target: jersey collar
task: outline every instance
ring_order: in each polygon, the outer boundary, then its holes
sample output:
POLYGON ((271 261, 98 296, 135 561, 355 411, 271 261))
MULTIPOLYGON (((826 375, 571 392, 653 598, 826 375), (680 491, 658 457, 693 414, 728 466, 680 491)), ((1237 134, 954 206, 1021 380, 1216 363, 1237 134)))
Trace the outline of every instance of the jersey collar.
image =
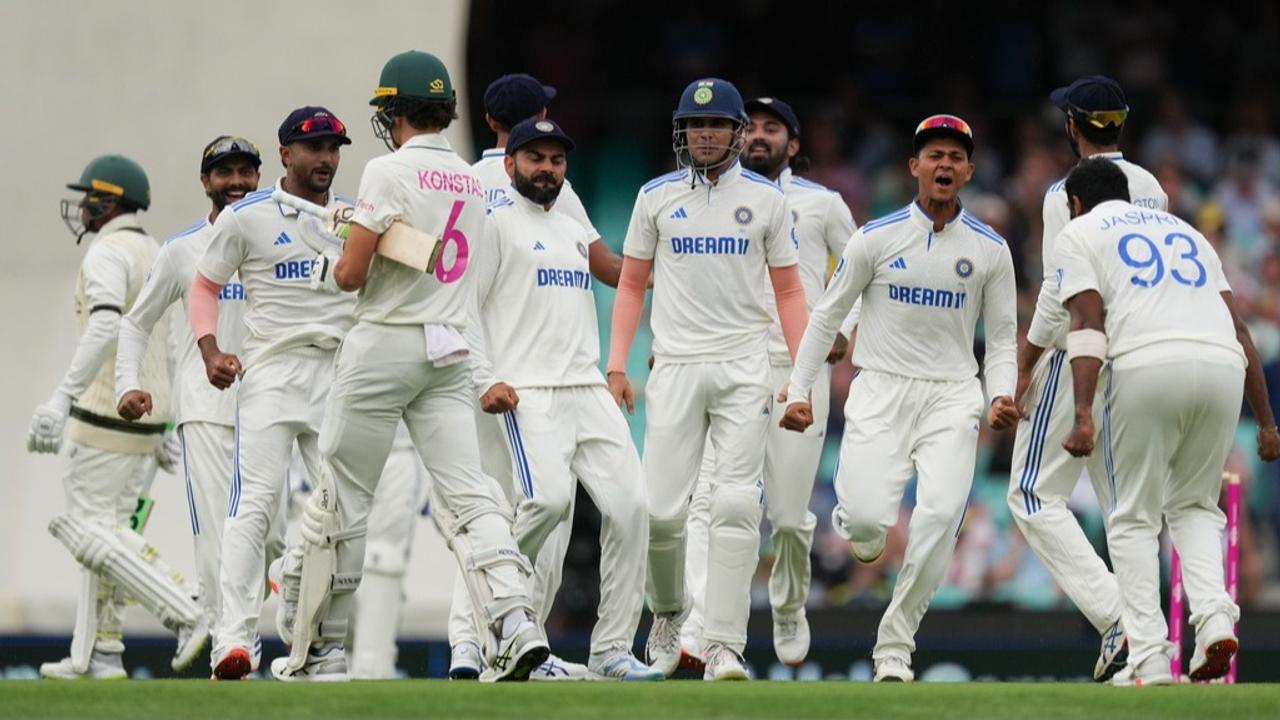
POLYGON ((401 146, 400 150, 413 148, 452 152, 453 149, 448 141, 441 133, 435 132, 417 134, 411 137, 401 146))
POLYGON ((97 236, 105 236, 109 234, 123 230, 142 230, 137 214, 131 212, 122 214, 105 223, 96 233, 97 236))
POLYGON ((709 189, 724 187, 733 183, 741 176, 742 168, 739 159, 735 159, 728 168, 718 176, 714 184, 709 182, 704 174, 699 172, 693 167, 688 167, 688 172, 692 174, 695 184, 705 186, 709 189))
POLYGON ((1097 153, 1087 156, 1091 158, 1098 157, 1107 159, 1113 161, 1123 159, 1123 153, 1118 151, 1113 152, 1107 152, 1097 153))
POLYGON ((493 148, 483 151, 481 155, 482 159, 495 158, 500 158, 506 155, 505 148, 498 147, 500 148, 493 148))
POLYGON ((946 223, 941 231, 934 231, 934 220, 927 214, 919 203, 918 197, 913 199, 909 207, 912 220, 922 229, 928 231, 934 236, 938 236, 948 232, 956 225, 956 221, 966 212, 962 205, 959 212, 950 220, 946 223))
MULTIPOLYGON (((541 205, 532 201, 523 195, 511 184, 506 189, 506 193, 509 198, 521 208, 527 212, 540 216, 548 215, 550 211, 545 208, 541 205)), ((554 210, 555 204, 553 201, 551 210, 554 210)), ((561 191, 563 193, 563 186, 561 191)))
POLYGON ((793 175, 792 171, 790 167, 784 167, 778 178, 775 182, 781 187, 785 188, 791 183, 793 175))
MULTIPOLYGON (((299 210, 277 202, 277 207, 282 216, 289 217, 295 217, 301 214, 299 210)), ((327 207, 334 202, 335 196, 331 187, 323 207, 327 207)), ((275 182, 274 187, 284 192, 283 187, 283 175, 275 182)))

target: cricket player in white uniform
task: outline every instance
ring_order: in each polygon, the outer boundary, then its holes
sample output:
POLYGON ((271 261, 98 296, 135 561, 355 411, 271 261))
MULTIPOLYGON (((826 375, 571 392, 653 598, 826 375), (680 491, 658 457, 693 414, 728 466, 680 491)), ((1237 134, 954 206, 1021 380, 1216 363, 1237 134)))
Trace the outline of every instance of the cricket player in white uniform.
MULTIPOLYGON (((174 317, 171 346, 175 357, 172 390, 174 420, 181 445, 181 472, 187 497, 187 512, 193 537, 202 602, 211 626, 218 624, 218 587, 222 530, 234 468, 235 394, 212 387, 207 380, 204 364, 184 312, 178 317, 167 313, 176 301, 184 306, 199 261, 208 246, 215 220, 225 207, 240 200, 258 187, 261 159, 256 145, 245 138, 223 135, 206 145, 201 157, 200 178, 213 207, 207 217, 166 240, 133 307, 121 322, 115 377, 118 414, 129 421, 139 421, 152 413, 154 398, 139 376, 149 337, 162 319, 174 317)), ((244 287, 233 278, 219 294, 218 338, 228 353, 240 353, 244 336, 244 287)))
MULTIPOLYGON (((1120 617, 1121 597, 1114 575, 1095 551, 1066 503, 1086 469, 1086 460, 1074 458, 1060 446, 1072 426, 1072 390, 1070 364, 1064 361, 1068 315, 1057 295, 1057 236, 1070 219, 1064 180, 1054 183, 1046 192, 1043 205, 1043 233, 1041 250, 1044 272, 1035 313, 1020 353, 1016 405, 1026 410, 1015 435, 1008 500, 1015 521, 1031 547, 1059 585, 1103 637, 1099 657, 1094 670, 1094 680, 1107 681, 1125 664, 1128 649, 1120 617)), ((1127 175, 1132 203, 1142 207, 1167 211, 1167 198, 1154 176, 1139 166, 1124 159, 1117 149, 1128 108, 1122 88, 1110 78, 1092 75, 1052 92, 1051 99, 1066 115, 1066 132, 1073 151, 1080 157, 1103 157, 1115 163, 1127 175)), ((1101 507, 1110 507, 1110 491, 1100 457, 1090 458, 1088 473, 1101 507)))
POLYGON ((973 476, 979 427, 986 404, 973 351, 974 328, 981 317, 985 330, 984 374, 989 405, 988 420, 997 430, 1013 426, 1018 417, 1013 401, 1016 353, 1016 294, 1012 258, 1004 239, 961 208, 957 194, 973 175, 973 137, 967 123, 953 115, 927 117, 916 129, 909 167, 919 186, 919 196, 905 209, 865 224, 849 242, 828 287, 813 312, 790 383, 783 427, 802 431, 813 423, 809 394, 830 349, 838 326, 861 295, 863 304, 853 362, 862 369, 851 385, 835 486, 838 500, 831 522, 859 560, 870 563, 882 554, 888 531, 896 524, 902 496, 914 473, 918 479, 905 559, 877 634, 873 656, 876 681, 911 681, 915 632, 947 568, 963 522, 973 476))
POLYGON ((296 442, 310 477, 318 477, 322 466, 317 444, 325 399, 332 379, 334 352, 352 323, 353 300, 350 296, 317 294, 312 289, 315 252, 304 240, 300 212, 271 197, 275 189, 322 206, 334 206, 341 200, 329 190, 339 163, 341 145, 349 143, 344 124, 322 107, 305 107, 292 111, 279 128, 280 156, 287 173, 271 187, 254 192, 225 209, 214 224, 207 250, 199 262, 188 298, 192 328, 212 386, 224 390, 239 378, 234 446, 235 462, 223 532, 219 622, 214 634, 214 677, 225 680, 242 678, 250 672, 265 588, 264 568, 272 561, 267 542, 283 496, 292 450, 296 442), (219 295, 236 274, 243 285, 248 306, 243 320, 248 330, 242 358, 223 349, 218 335, 219 295))
POLYGON ((1128 665, 1111 680, 1116 685, 1151 685, 1172 683, 1167 628, 1160 604, 1159 534, 1164 521, 1181 556, 1184 584, 1196 633, 1196 650, 1190 665, 1191 679, 1208 680, 1225 676, 1239 644, 1233 628, 1240 611, 1225 590, 1222 553, 1224 517, 1218 506, 1223 468, 1235 437, 1243 389, 1261 424, 1258 454, 1267 461, 1280 457, 1280 444, 1258 355, 1240 317, 1214 247, 1191 225, 1172 215, 1128 202, 1129 180, 1118 165, 1100 158, 1084 159, 1065 179, 1073 219, 1058 236, 1059 293, 1072 317, 1066 343, 1074 389, 1074 424, 1062 447, 1076 457, 1099 453, 1104 458, 1110 499, 1108 545, 1123 599, 1122 619, 1129 643, 1128 665), (1105 399, 1100 423, 1095 415, 1095 395, 1105 361, 1105 399))
MULTIPOLYGON (((472 168, 484 187, 487 206, 508 197, 512 181, 505 166, 506 148, 511 128, 525 119, 546 117, 548 103, 556 96, 555 88, 544 85, 528 74, 509 74, 492 81, 486 90, 484 100, 486 123, 496 136, 494 147, 485 151, 472 168)), ((469 679, 478 677, 482 664, 479 641, 465 586, 456 582, 449 624, 449 639, 452 650, 449 677, 453 679, 469 679)), ((535 569, 535 582, 531 596, 541 613, 540 621, 545 623, 560 585, 564 558, 571 539, 572 499, 566 522, 557 527, 542 546, 535 569)), ((591 238, 587 245, 589 264, 593 278, 615 288, 622 261, 601 239, 567 177, 556 200, 556 211, 570 217, 586 228, 591 238)), ((477 409, 477 431, 482 449, 482 470, 498 480, 514 507, 523 495, 513 478, 504 427, 500 419, 477 409)), ((585 665, 568 662, 553 655, 530 675, 531 680, 587 679, 590 672, 585 665)))
POLYGON ((691 604, 685 588, 685 528, 687 511, 707 441, 714 447, 716 460, 711 493, 704 629, 705 680, 748 679, 740 657, 746 641, 750 582, 758 560, 765 441, 772 408, 768 346, 769 328, 774 322, 765 304, 766 287, 772 283, 784 337, 794 353, 807 316, 791 214, 781 187, 738 164, 747 118, 738 89, 722 79, 703 79, 687 86, 673 115, 673 146, 680 169, 645 184, 638 194, 624 246, 624 264, 614 311, 608 378, 613 397, 633 410, 633 395, 626 373, 628 353, 640 320, 646 280, 654 272, 654 368, 649 377, 644 472, 649 502, 650 532, 647 595, 655 619, 647 643, 647 662, 670 676, 680 661, 680 633, 691 604))
POLYGON ((598 324, 588 258, 589 230, 559 210, 557 201, 573 142, 552 120, 533 117, 515 125, 506 146, 509 190, 490 206, 486 230, 476 254, 476 316, 467 329, 480 408, 502 418, 521 491, 514 533, 521 550, 537 566, 545 541, 568 524, 578 481, 582 482, 602 514, 600 606, 588 663, 592 678, 616 680, 662 680, 665 674, 640 663, 631 653, 643 603, 648 517, 640 461, 623 414, 611 397, 599 368, 598 324))
MULTIPOLYGON (((509 509, 497 482, 482 473, 474 420, 475 403, 466 343, 461 333, 474 300, 469 271, 484 222, 483 187, 441 134, 456 117, 456 97, 446 68, 434 55, 412 50, 392 57, 384 66, 373 98, 375 131, 394 151, 367 164, 342 255, 323 278, 322 290, 360 290, 355 312, 357 323, 344 340, 326 410, 321 447, 333 470, 336 523, 322 493, 315 493, 304 514, 303 534, 314 558, 333 548, 333 566, 303 563, 303 585, 317 572, 334 591, 320 604, 308 656, 302 666, 290 668, 284 657, 273 663, 273 675, 286 680, 324 680, 341 673, 328 659, 341 654, 353 590, 358 585, 364 557, 364 524, 397 424, 403 419, 433 481, 432 515, 455 555, 476 608, 484 617, 489 680, 525 680, 550 652, 527 595, 531 568, 512 537, 509 509), (443 244, 438 259, 429 273, 375 255, 375 248, 394 221, 420 231, 423 241, 443 244)), ((317 261, 327 267, 332 259, 321 257, 317 261)))
MULTIPOLYGON (((805 660, 810 644, 805 608, 811 578, 809 554, 817 518, 807 509, 821 456, 829 409, 830 365, 844 358, 859 312, 856 304, 840 331, 814 388, 815 424, 800 435, 770 423, 765 450, 765 510, 771 528, 774 559, 770 572, 769 593, 773 616, 773 642, 778 659, 796 666, 805 660)), ((741 164, 778 184, 783 189, 795 223, 801 276, 809 309, 818 300, 825 285, 829 256, 839 257, 856 228, 849 209, 837 193, 792 173, 806 166, 800 152, 800 126, 791 105, 778 98, 762 97, 744 103, 750 118, 741 164)), ((708 444, 698 484, 689 511, 686 577, 694 607, 682 631, 683 658, 700 659, 711 475, 714 471, 714 453, 708 444)), ((770 331, 769 351, 772 387, 780 388, 788 382, 792 369, 791 358, 776 317, 770 331)), ((766 295, 766 306, 774 313, 771 287, 766 295)), ((777 404, 774 411, 781 413, 784 406, 777 404)))
POLYGON ((142 168, 126 157, 107 154, 88 163, 78 182, 66 186, 85 195, 80 201, 63 200, 62 217, 79 241, 88 233, 94 234, 77 276, 75 302, 81 333, 71 364, 49 401, 37 408, 31 422, 28 451, 57 454, 62 445, 65 425, 71 442, 63 481, 68 510, 50 523, 50 532, 67 546, 82 568, 70 657, 41 665, 41 677, 60 679, 112 679, 125 677, 121 628, 126 598, 136 599, 179 636, 179 648, 171 664, 176 671, 187 668, 206 644, 207 619, 193 596, 197 590, 159 559, 140 534, 151 502, 143 496, 156 473, 158 460, 170 463, 163 441, 169 416, 169 383, 166 352, 167 332, 156 332, 144 343, 140 373, 155 389, 147 422, 129 423, 116 415, 113 377, 120 318, 134 306, 160 247, 140 226, 137 213, 150 207, 149 183, 142 168))

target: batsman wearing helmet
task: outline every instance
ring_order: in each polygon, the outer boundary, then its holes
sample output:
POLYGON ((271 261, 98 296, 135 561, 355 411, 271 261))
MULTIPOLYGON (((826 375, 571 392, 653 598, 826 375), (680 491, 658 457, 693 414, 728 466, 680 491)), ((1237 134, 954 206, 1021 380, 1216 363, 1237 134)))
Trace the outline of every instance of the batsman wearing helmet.
MULTIPOLYGON (((446 66, 432 54, 409 50, 386 62, 372 100, 374 132, 394 151, 367 164, 342 255, 332 271, 336 289, 359 292, 355 310, 356 321, 338 355, 323 426, 321 449, 333 470, 333 497, 317 491, 304 514, 303 535, 310 548, 302 569, 302 591, 294 636, 295 654, 304 634, 312 634, 312 648, 344 640, 352 590, 359 585, 365 554, 365 528, 371 501, 399 422, 403 419, 434 483, 432 515, 456 556, 473 603, 485 621, 488 670, 484 680, 524 680, 550 653, 528 597, 531 567, 513 540, 509 508, 496 481, 481 472, 474 411, 475 406, 468 349, 462 335, 473 294, 469 276, 471 256, 483 230, 485 198, 481 182, 440 133, 457 117, 455 92, 446 66), (438 259, 427 273, 374 254, 383 235, 398 221, 421 233, 425 242, 440 242, 438 259), (312 606, 307 587, 334 588, 329 597, 312 606), (319 622, 308 628, 309 616, 319 622)), ((314 678, 307 661, 273 662, 273 674, 285 680, 314 678)))
POLYGON ((121 627, 126 596, 135 598, 181 638, 172 664, 175 669, 187 668, 203 647, 207 630, 204 614, 179 576, 160 561, 138 533, 145 519, 146 502, 139 501, 155 475, 169 413, 169 380, 166 361, 166 331, 154 332, 145 343, 140 374, 154 389, 148 421, 133 424, 117 416, 114 387, 116 341, 122 316, 134 305, 160 248, 141 226, 136 214, 151 206, 147 175, 137 163, 121 155, 106 155, 89 162, 78 181, 66 186, 84 195, 79 201, 63 200, 62 217, 79 241, 87 234, 95 235, 82 262, 76 285, 75 305, 82 332, 70 366, 49 401, 37 408, 31 423, 27 449, 40 453, 57 453, 62 445, 65 424, 69 440, 68 464, 63 480, 69 511, 51 521, 50 532, 65 544, 83 568, 70 656, 60 662, 43 664, 39 670, 44 678, 123 678, 121 627))
POLYGON ((789 354, 794 357, 807 317, 790 212, 781 187, 738 164, 748 120, 739 91, 726 80, 710 78, 692 82, 684 91, 673 115, 673 148, 680 169, 650 181, 639 190, 624 245, 624 263, 614 315, 607 381, 615 400, 633 410, 634 400, 626 371, 628 354, 641 317, 646 281, 654 271, 654 367, 649 378, 644 472, 649 502, 650 534, 647 596, 655 618, 648 641, 647 662, 670 675, 680 660, 680 630, 691 604, 685 589, 685 522, 706 442, 715 448, 716 463, 712 472, 705 624, 706 680, 747 679, 740 654, 745 644, 750 580, 757 564, 765 440, 772 409, 768 339, 772 319, 765 304, 766 288, 771 283, 789 354))

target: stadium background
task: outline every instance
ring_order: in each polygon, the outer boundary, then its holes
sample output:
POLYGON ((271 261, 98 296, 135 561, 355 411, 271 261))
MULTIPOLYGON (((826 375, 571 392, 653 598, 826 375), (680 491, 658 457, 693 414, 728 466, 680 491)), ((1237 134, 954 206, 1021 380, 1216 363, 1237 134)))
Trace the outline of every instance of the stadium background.
MULTIPOLYGON (((444 56, 460 89, 462 118, 448 134, 463 156, 475 157, 490 141, 481 103, 484 85, 502 73, 526 70, 560 90, 550 112, 579 142, 569 174, 607 242, 619 249, 637 186, 671 167, 669 110, 687 81, 710 73, 734 80, 746 96, 779 95, 797 107, 810 177, 841 192, 859 225, 907 202, 914 190, 904 169, 911 127, 932 111, 958 113, 976 127, 978 171, 964 203, 1009 240, 1019 275, 1023 325, 1029 321, 1039 277, 1040 208, 1044 189, 1074 162, 1046 92, 1080 75, 1103 72, 1122 81, 1133 109, 1121 149, 1160 177, 1174 212, 1195 222, 1219 247, 1266 364, 1274 396, 1280 390, 1280 150, 1276 127, 1280 10, 1268 3, 1204 4, 996 3, 974 6, 924 2, 898 9, 815 2, 645 3, 372 2, 356 10, 325 0, 301 6, 230 1, 209 9, 134 0, 105 7, 65 1, 16 6, 4 30, 4 95, 20 101, 3 116, 6 216, 11 219, 3 298, 16 347, 0 365, 8 403, 0 420, 6 468, 0 598, 0 670, 60 651, 71 619, 73 567, 43 526, 60 509, 59 460, 24 454, 26 419, 63 371, 76 335, 68 301, 79 255, 56 216, 62 186, 96 153, 119 150, 140 159, 151 174, 156 206, 143 219, 158 237, 185 226, 203 210, 193 167, 199 146, 221 131, 248 134, 264 149, 264 184, 274 177, 275 124, 293 105, 325 103, 347 122, 357 143, 347 150, 334 187, 352 193, 363 162, 383 149, 366 129, 365 98, 386 55, 411 46, 444 56)), ((983 435, 972 509, 947 579, 922 627, 917 667, 940 676, 1078 677, 1089 669, 1097 638, 1069 606, 1021 539, 1004 506, 1011 436, 983 435)), ((814 663, 799 675, 868 675, 865 660, 901 554, 903 522, 881 564, 859 567, 830 530, 831 473, 842 420, 835 411, 813 507, 821 523, 814 551, 814 663)), ((1258 467, 1251 444, 1255 426, 1245 413, 1231 467, 1246 478, 1240 601, 1245 610, 1242 679, 1280 679, 1280 467, 1258 467)), ((415 674, 441 672, 444 609, 452 566, 429 522, 419 524, 405 616, 402 667, 415 674)), ((596 601, 595 514, 582 494, 559 606, 548 629, 571 657, 583 652, 596 601)), ((179 566, 191 565, 177 482, 161 475, 155 493, 162 503, 149 537, 179 566)), ((772 663, 762 563, 748 656, 761 674, 790 675, 772 663)), ((1072 503, 1099 549, 1105 548, 1096 503, 1084 485, 1072 503)), ((842 406, 851 369, 846 362, 835 372, 833 402, 842 406)), ((159 627, 137 610, 130 615, 134 634, 159 633, 159 627)), ((168 640, 130 643, 145 658, 154 644, 160 666, 168 640)), ((611 291, 600 287, 601 330, 606 339, 611 291)), ((641 375, 647 338, 640 338, 632 366, 641 375)))

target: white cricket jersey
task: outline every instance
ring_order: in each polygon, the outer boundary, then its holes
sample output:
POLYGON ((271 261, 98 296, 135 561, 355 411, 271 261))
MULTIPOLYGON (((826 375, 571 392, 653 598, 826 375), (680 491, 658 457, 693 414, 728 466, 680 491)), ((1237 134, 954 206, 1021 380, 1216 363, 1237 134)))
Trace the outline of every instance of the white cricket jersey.
POLYGON ((483 187, 469 165, 454 152, 447 140, 437 132, 412 136, 397 150, 369 161, 362 176, 353 221, 378 234, 384 233, 395 219, 442 240, 443 248, 434 272, 426 273, 375 254, 368 277, 360 293, 355 309, 356 320, 395 325, 442 325, 460 329, 465 327, 471 292, 468 272, 483 226, 485 212, 483 187))
POLYGON ((1013 395, 1016 373, 1017 302, 1012 257, 1003 238, 964 210, 937 232, 932 221, 915 200, 905 208, 864 225, 850 240, 825 292, 811 314, 791 382, 793 400, 805 399, 831 346, 839 324, 860 296, 863 303, 853 364, 866 369, 923 380, 958 381, 975 377, 979 367, 973 351, 975 327, 981 317, 985 331, 985 382, 988 399, 1013 395))
POLYGON ((499 196, 491 206, 477 260, 475 277, 478 320, 466 330, 472 351, 473 375, 479 395, 500 380, 514 387, 562 387, 606 384, 599 368, 598 320, 588 260, 589 231, 555 206, 549 211, 510 188, 510 193, 499 196))
MULTIPOLYGON (((139 332, 122 332, 116 375, 116 391, 118 396, 131 389, 151 390, 139 382, 137 365, 128 368, 125 359, 139 357, 138 351, 125 349, 126 343, 148 335, 175 302, 181 302, 182 314, 173 314, 172 353, 175 360, 173 382, 174 416, 176 425, 195 421, 234 426, 236 404, 235 393, 217 389, 208 382, 205 365, 187 319, 187 298, 198 264, 212 237, 213 225, 204 218, 167 240, 161 249, 138 299, 123 321, 139 332)), ((224 352, 238 354, 242 352, 246 333, 244 319, 246 307, 244 287, 234 274, 219 293, 217 335, 219 346, 224 352)))
POLYGON ((765 352, 772 318, 766 306, 766 286, 770 284, 766 267, 785 267, 797 264, 795 231, 782 189, 761 175, 745 169, 736 161, 712 184, 689 168, 654 178, 639 191, 624 244, 624 256, 653 261, 654 283, 651 322, 654 335, 654 356, 668 362, 694 362, 736 359, 751 353, 765 352))
POLYGON ((1214 345, 1232 351, 1244 360, 1230 312, 1219 294, 1230 290, 1216 251, 1198 230, 1174 215, 1117 200, 1104 202, 1070 222, 1059 236, 1059 295, 1064 303, 1083 291, 1094 290, 1102 296, 1105 312, 1105 332, 1108 338, 1107 358, 1112 359, 1153 344, 1170 341, 1190 341, 1214 345))
MULTIPOLYGON (((197 264, 197 270, 211 281, 225 285, 238 274, 247 302, 244 323, 247 333, 244 342, 244 359, 246 366, 265 353, 306 345, 334 349, 352 324, 352 314, 355 298, 347 293, 325 294, 310 289, 310 274, 317 252, 301 240, 298 211, 271 199, 271 193, 282 184, 278 181, 274 186, 253 192, 223 210, 213 225, 207 249, 197 264)), ((327 207, 350 202, 331 193, 327 207)))
MULTIPOLYGON (((504 162, 505 148, 495 148, 484 151, 480 160, 471 167, 484 186, 487 205, 492 205, 501 198, 518 195, 511 187, 512 180, 506 171, 504 162)), ((600 235, 592 223, 582 202, 574 190, 570 181, 566 177, 555 204, 556 210, 574 219, 587 230, 592 242, 600 239, 600 235)))
MULTIPOLYGON (((1069 327, 1069 315, 1056 293, 1058 284, 1055 274, 1059 265, 1056 255, 1058 235, 1071 219, 1064 179, 1056 182, 1047 189, 1042 210, 1043 230, 1041 254, 1043 270, 1043 278, 1034 316, 1028 331, 1028 340, 1036 346, 1065 348, 1065 337, 1069 327)), ((1089 157, 1102 157, 1110 160, 1124 172, 1128 180, 1131 202, 1138 207, 1168 211, 1168 198, 1155 177, 1142 167, 1124 159, 1121 152, 1097 154, 1089 157)))
MULTIPOLYGON (((789 168, 784 168, 777 181, 784 192, 795 229, 795 242, 799 260, 799 268, 807 306, 811 310, 822 294, 826 281, 829 256, 839 257, 856 229, 850 210, 839 194, 822 185, 794 175, 789 168)), ((791 365, 791 359, 777 314, 776 301, 772 284, 766 283, 766 306, 772 319, 769 343, 771 362, 778 365, 791 365)))

